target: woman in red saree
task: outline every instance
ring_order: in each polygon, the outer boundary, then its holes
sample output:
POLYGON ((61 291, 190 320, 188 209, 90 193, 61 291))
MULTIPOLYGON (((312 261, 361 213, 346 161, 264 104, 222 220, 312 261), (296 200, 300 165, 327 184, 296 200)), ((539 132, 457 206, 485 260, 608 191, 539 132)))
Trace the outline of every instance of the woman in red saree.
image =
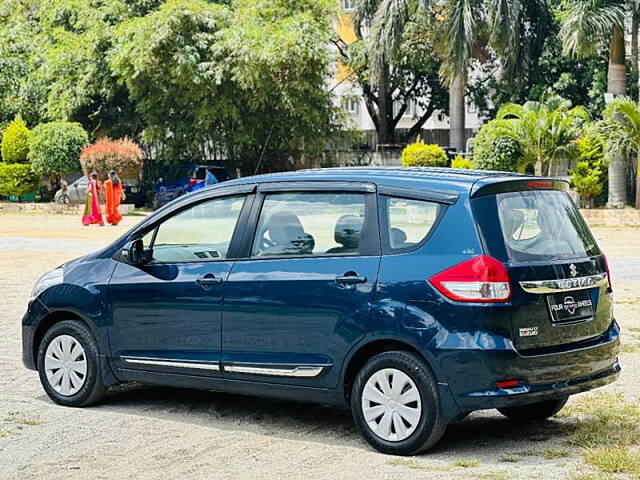
POLYGON ((95 224, 104 225, 99 200, 99 194, 100 186, 98 180, 98 176, 96 172, 91 173, 87 191, 87 197, 84 214, 82 218, 82 224, 86 226, 88 225, 95 224))
POLYGON ((107 222, 115 226, 122 220, 122 216, 119 212, 118 208, 121 202, 125 197, 121 180, 120 180, 114 170, 109 173, 109 179, 104 184, 105 188, 106 210, 107 215, 106 218, 107 222))

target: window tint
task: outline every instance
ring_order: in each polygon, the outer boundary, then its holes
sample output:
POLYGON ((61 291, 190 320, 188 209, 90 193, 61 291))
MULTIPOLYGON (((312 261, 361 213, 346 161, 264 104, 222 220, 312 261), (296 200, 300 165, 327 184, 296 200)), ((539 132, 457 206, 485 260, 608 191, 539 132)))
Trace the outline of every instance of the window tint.
POLYGON ((280 256, 356 254, 359 249, 365 216, 365 195, 357 193, 280 193, 267 195, 264 201, 252 249, 252 256, 280 256))
POLYGON ((441 205, 433 202, 384 196, 383 195, 382 200, 388 222, 388 244, 392 250, 400 250, 410 248, 422 242, 428 235, 434 226, 436 221, 439 217, 442 207, 441 205))
MULTIPOLYGON (((159 225, 153 246, 153 261, 163 263, 213 261, 226 258, 233 233, 245 199, 244 195, 214 199, 197 205, 173 216, 159 225)), ((150 245, 153 238, 153 232, 149 232, 143 240, 145 246, 150 245)))
POLYGON ((497 194, 498 215, 509 258, 513 261, 542 260, 546 259, 579 258, 598 254, 597 246, 584 221, 566 193, 557 191, 525 191, 497 194))

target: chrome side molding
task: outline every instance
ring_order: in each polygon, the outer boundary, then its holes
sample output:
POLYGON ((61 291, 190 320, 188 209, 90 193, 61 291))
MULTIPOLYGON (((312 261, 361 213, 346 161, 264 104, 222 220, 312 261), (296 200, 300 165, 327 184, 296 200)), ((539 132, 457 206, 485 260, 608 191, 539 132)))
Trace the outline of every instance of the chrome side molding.
POLYGON ((273 376, 296 377, 314 377, 319 376, 327 365, 314 365, 306 366, 286 367, 264 366, 248 365, 233 363, 235 364, 224 365, 224 371, 239 373, 263 375, 273 376))
POLYGON ((205 370, 220 371, 219 363, 195 362, 191 362, 182 360, 166 359, 161 360, 141 357, 132 357, 124 356, 120 357, 124 362, 134 364, 180 368, 200 369, 205 370))
POLYGON ((560 293, 570 291, 581 290, 607 284, 607 273, 575 278, 547 280, 533 281, 519 281, 521 287, 525 292, 537 294, 560 293))

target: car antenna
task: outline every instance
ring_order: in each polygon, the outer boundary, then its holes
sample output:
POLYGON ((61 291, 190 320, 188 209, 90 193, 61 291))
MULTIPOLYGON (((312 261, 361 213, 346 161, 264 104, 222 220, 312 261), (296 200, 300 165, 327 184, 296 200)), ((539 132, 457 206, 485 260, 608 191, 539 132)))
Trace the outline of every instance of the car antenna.
POLYGON ((268 135, 263 148, 258 162, 254 171, 254 175, 256 175, 257 174, 262 160, 272 133, 274 127, 274 123, 273 122, 269 130, 268 135))

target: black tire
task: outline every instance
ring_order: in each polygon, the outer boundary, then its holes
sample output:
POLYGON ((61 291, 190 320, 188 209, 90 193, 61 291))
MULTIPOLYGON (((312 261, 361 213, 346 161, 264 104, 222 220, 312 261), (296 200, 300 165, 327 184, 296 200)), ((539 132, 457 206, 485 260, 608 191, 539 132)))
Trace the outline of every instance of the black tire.
POLYGON ((424 360, 417 355, 407 351, 392 351, 379 354, 368 361, 358 374, 352 388, 351 397, 351 409, 354 420, 365 440, 374 448, 383 453, 395 455, 414 455, 429 449, 439 441, 445 432, 446 424, 442 419, 437 384, 430 369, 424 360), (419 393, 422 407, 422 412, 416 428, 406 439, 399 441, 388 441, 377 435, 369 426, 362 411, 362 398, 364 387, 371 376, 380 370, 390 368, 399 370, 410 378, 414 383, 419 393))
POLYGON ((534 421, 540 421, 551 417, 555 415, 564 407, 568 400, 568 396, 560 399, 546 401, 522 406, 501 408, 497 409, 501 414, 511 419, 519 422, 534 421))
POLYGON ((67 320, 55 324, 46 332, 38 348, 38 370, 41 383, 48 396, 56 403, 64 406, 77 407, 84 407, 97 403, 104 395, 107 389, 103 382, 99 352, 97 344, 91 332, 85 324, 76 320, 67 320), (87 365, 86 374, 83 385, 75 394, 68 396, 62 395, 56 391, 47 378, 45 367, 45 354, 50 343, 61 335, 68 335, 74 338, 83 347, 87 365))

